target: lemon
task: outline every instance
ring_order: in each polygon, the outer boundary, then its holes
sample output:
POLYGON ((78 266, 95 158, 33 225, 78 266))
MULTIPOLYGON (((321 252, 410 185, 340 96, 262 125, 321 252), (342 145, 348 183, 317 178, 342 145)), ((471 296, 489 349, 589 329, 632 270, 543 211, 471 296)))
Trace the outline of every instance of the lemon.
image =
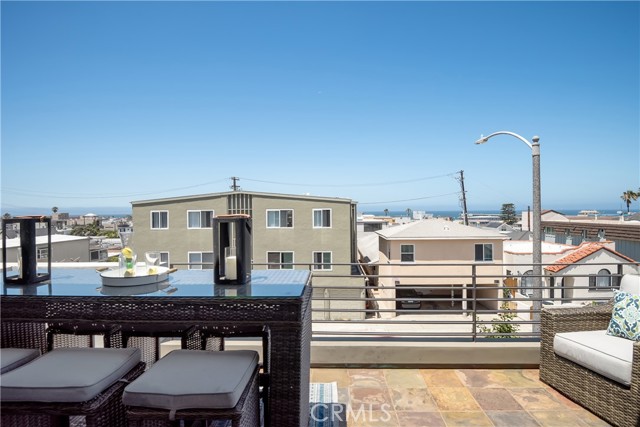
POLYGON ((124 247, 121 252, 124 257, 127 258, 131 258, 133 257, 133 253, 132 249, 128 247, 124 247))

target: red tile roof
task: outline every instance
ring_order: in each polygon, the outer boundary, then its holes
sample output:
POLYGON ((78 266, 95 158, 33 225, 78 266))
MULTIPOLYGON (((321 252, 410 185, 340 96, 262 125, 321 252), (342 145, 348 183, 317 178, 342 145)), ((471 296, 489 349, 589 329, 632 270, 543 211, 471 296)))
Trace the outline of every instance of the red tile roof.
POLYGON ((601 250, 605 250, 613 254, 630 262, 636 262, 636 261, 620 253, 605 246, 604 242, 585 242, 578 249, 566 256, 555 261, 558 264, 555 264, 545 267, 545 270, 555 273, 571 266, 567 264, 573 264, 601 250))

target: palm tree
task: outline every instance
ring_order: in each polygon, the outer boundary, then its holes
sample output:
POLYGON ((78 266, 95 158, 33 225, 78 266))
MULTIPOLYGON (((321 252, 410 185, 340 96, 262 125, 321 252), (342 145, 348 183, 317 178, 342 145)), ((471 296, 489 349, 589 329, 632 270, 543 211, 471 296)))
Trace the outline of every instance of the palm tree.
POLYGON ((640 195, 640 191, 637 193, 631 190, 629 190, 624 192, 621 196, 621 198, 625 203, 627 207, 627 213, 631 212, 630 211, 630 206, 632 202, 633 201, 637 200, 640 195))
POLYGON ((3 219, 11 219, 12 216, 10 215, 12 214, 6 213, 3 215, 3 219))
POLYGON ((384 215, 387 216, 389 215, 389 209, 384 209, 384 215))
POLYGON ((57 206, 53 206, 55 207, 51 207, 53 208, 51 209, 53 214, 57 213, 59 209, 57 206))

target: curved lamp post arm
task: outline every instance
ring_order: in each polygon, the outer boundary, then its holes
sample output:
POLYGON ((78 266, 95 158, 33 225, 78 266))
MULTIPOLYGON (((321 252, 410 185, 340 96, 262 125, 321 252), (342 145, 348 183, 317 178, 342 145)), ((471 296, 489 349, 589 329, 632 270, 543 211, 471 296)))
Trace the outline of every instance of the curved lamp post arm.
MULTIPOLYGON (((485 143, 491 138, 498 135, 509 135, 514 137, 520 140, 526 144, 529 148, 533 149, 533 147, 531 143, 523 137, 515 133, 507 131, 499 131, 491 134, 485 137, 486 136, 481 136, 481 138, 476 141, 475 144, 481 144, 485 143)), ((540 138, 537 137, 533 137, 534 143, 538 141, 535 140, 540 138)))

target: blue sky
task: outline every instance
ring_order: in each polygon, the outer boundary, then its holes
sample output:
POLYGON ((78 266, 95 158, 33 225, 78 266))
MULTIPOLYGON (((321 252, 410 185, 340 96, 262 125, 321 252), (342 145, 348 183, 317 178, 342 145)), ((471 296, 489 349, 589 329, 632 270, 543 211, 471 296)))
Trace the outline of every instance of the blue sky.
POLYGON ((76 207, 90 207, 95 211, 130 208, 129 201, 226 191, 235 175, 244 190, 352 198, 361 203, 360 210, 392 209, 459 210, 459 184, 454 174, 463 169, 469 210, 497 209, 508 201, 523 211, 531 204, 531 151, 519 140, 503 135, 481 146, 473 145, 480 135, 506 129, 530 139, 539 134, 541 147, 542 204, 545 209, 622 209, 621 193, 640 188, 640 2, 12 2, 2 1, 1 213, 48 213, 53 205, 70 212, 76 207))

